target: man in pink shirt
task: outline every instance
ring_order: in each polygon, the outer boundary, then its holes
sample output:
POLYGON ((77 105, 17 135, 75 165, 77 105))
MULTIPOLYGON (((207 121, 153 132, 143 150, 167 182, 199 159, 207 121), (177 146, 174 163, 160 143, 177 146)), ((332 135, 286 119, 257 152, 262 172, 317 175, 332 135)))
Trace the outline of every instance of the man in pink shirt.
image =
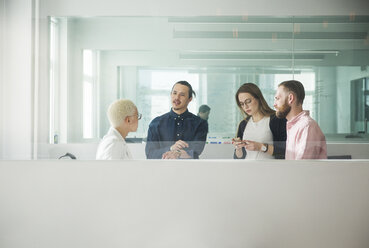
POLYGON ((301 82, 294 80, 286 81, 279 84, 275 97, 274 106, 277 111, 276 113, 277 117, 287 119, 286 127, 287 133, 286 150, 285 159, 289 160, 310 159, 326 159, 327 155, 326 142, 325 137, 316 121, 309 116, 309 111, 304 111, 302 106, 305 95, 304 87, 301 82))

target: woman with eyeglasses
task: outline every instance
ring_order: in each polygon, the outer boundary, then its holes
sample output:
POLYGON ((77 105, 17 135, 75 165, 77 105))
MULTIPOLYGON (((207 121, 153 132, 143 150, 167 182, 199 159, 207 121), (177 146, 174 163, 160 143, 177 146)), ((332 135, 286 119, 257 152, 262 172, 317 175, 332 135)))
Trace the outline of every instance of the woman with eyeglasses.
POLYGON ((137 131, 138 124, 138 120, 141 120, 142 115, 138 113, 137 107, 135 105, 132 101, 125 99, 121 99, 114 102, 109 106, 107 114, 111 126, 107 134, 103 138, 99 145, 97 150, 96 159, 101 160, 126 159, 132 159, 132 156, 126 143, 125 139, 129 132, 133 132, 137 131))
POLYGON ((245 118, 239 124, 236 138, 232 140, 235 147, 234 158, 237 159, 284 159, 285 157, 286 127, 286 119, 280 119, 275 116, 275 111, 270 108, 266 102, 258 86, 252 83, 246 83, 241 85, 235 96, 237 104, 245 118))

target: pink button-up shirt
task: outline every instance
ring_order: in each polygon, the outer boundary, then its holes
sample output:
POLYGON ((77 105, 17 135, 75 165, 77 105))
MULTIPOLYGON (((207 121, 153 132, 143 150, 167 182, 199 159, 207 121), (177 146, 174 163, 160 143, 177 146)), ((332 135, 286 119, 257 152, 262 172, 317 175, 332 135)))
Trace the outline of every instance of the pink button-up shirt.
POLYGON ((325 137, 316 121, 312 119, 309 115, 309 111, 302 111, 302 112, 287 122, 286 127, 287 133, 286 150, 286 154, 285 159, 289 160, 310 159, 326 159, 327 155, 326 142, 325 137))

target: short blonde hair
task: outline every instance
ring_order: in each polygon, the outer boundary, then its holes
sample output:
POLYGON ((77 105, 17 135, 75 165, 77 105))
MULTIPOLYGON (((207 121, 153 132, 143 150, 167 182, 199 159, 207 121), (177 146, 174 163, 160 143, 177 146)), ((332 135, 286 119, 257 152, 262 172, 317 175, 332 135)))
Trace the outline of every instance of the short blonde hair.
POLYGON ((121 124, 127 116, 129 116, 134 115, 137 108, 135 104, 130 100, 126 99, 119 99, 111 104, 108 109, 107 114, 109 121, 111 126, 115 128, 121 125, 121 124))

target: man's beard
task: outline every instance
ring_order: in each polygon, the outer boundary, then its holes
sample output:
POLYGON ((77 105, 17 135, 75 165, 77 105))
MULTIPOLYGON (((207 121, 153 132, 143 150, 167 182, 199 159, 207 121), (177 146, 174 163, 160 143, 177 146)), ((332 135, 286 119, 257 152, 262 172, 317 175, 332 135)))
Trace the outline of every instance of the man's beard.
POLYGON ((183 106, 174 106, 176 105, 172 106, 173 110, 179 110, 183 109, 183 106))
POLYGON ((173 101, 172 104, 173 111, 174 110, 179 110, 183 108, 183 106, 181 106, 181 102, 179 102, 178 101, 179 105, 175 104, 178 102, 177 101, 173 101))
POLYGON ((286 117, 289 113, 291 111, 291 107, 288 104, 287 99, 280 109, 277 110, 276 115, 277 117, 283 119, 281 118, 286 118, 286 117))

